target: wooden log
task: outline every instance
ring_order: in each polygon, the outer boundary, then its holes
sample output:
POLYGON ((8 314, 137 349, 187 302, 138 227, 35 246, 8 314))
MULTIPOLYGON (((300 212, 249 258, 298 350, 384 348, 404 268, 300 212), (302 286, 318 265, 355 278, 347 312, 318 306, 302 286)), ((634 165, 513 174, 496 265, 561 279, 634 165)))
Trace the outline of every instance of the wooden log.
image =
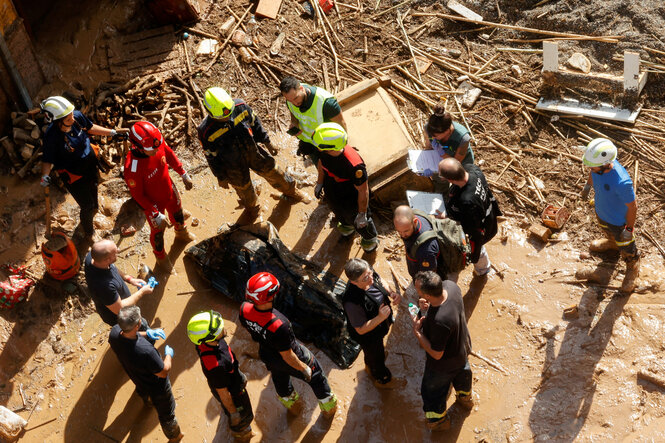
POLYGON ((39 160, 42 154, 41 149, 35 149, 33 154, 31 158, 27 161, 25 165, 18 170, 17 174, 20 178, 24 178, 25 176, 31 169, 37 160, 39 160))
POLYGON ((661 376, 654 374, 650 371, 646 370, 638 370, 637 377, 641 379, 649 382, 661 388, 665 389, 665 378, 661 376))
POLYGON ((517 153, 516 153, 504 145, 493 138, 491 136, 487 135, 488 140, 491 142, 501 149, 509 154, 519 158, 521 156, 517 153))
POLYGON ((16 151, 16 147, 14 143, 10 140, 8 136, 0 138, 0 142, 9 156, 10 160, 15 168, 21 168, 22 164, 20 161, 16 151))
POLYGON ((552 231, 548 228, 539 223, 535 223, 529 227, 529 233, 539 238, 542 242, 546 242, 552 236, 552 231))
POLYGON ((13 135, 13 139, 16 144, 21 142, 33 144, 39 144, 39 137, 32 137, 32 134, 28 132, 21 128, 14 127, 12 131, 13 135))

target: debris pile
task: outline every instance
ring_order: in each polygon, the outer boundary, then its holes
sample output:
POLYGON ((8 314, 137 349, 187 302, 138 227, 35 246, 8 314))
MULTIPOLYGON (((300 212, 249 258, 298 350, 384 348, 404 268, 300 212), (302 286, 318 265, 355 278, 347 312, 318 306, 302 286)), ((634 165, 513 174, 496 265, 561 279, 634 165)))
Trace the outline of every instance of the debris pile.
POLYGON ((39 174, 40 168, 38 161, 42 154, 43 136, 48 125, 43 114, 40 113, 39 108, 26 113, 20 112, 11 112, 12 124, 11 134, 0 138, 0 158, 4 151, 9 159, 12 166, 10 173, 15 174, 22 178, 30 174, 39 174))

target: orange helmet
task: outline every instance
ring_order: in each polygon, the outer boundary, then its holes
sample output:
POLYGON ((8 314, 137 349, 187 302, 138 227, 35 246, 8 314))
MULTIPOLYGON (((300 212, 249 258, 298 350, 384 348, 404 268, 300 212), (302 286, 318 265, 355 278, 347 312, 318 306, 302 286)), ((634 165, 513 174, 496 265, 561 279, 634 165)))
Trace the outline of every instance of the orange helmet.
POLYGON ((274 275, 268 272, 260 272, 251 277, 248 281, 246 289, 245 298, 249 301, 255 304, 264 304, 272 301, 279 290, 280 284, 274 275))

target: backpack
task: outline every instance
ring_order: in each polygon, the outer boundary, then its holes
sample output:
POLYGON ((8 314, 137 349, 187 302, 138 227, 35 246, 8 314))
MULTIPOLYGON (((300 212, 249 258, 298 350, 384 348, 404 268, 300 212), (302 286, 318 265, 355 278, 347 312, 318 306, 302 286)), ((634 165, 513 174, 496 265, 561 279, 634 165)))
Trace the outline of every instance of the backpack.
POLYGON ((413 213, 426 219, 432 226, 432 230, 422 232, 411 247, 409 253, 410 257, 415 257, 418 249, 423 243, 433 238, 436 238, 439 246, 440 254, 438 262, 438 271, 444 276, 452 272, 457 272, 462 270, 466 266, 471 250, 461 226, 449 218, 439 219, 415 208, 413 213))

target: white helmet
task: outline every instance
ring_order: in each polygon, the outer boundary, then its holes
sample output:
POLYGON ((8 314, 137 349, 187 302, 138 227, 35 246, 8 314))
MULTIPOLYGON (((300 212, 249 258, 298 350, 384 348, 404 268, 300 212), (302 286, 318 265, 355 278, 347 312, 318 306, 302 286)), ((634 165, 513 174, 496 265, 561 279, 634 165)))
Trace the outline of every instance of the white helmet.
POLYGON ((617 148, 610 140, 603 138, 598 138, 590 141, 583 156, 583 163, 589 167, 600 167, 611 163, 617 158, 617 148))
POLYGON ((45 112, 50 115, 53 120, 58 120, 65 117, 74 111, 75 107, 70 101, 65 98, 61 96, 53 96, 48 98, 41 102, 41 109, 45 112))

